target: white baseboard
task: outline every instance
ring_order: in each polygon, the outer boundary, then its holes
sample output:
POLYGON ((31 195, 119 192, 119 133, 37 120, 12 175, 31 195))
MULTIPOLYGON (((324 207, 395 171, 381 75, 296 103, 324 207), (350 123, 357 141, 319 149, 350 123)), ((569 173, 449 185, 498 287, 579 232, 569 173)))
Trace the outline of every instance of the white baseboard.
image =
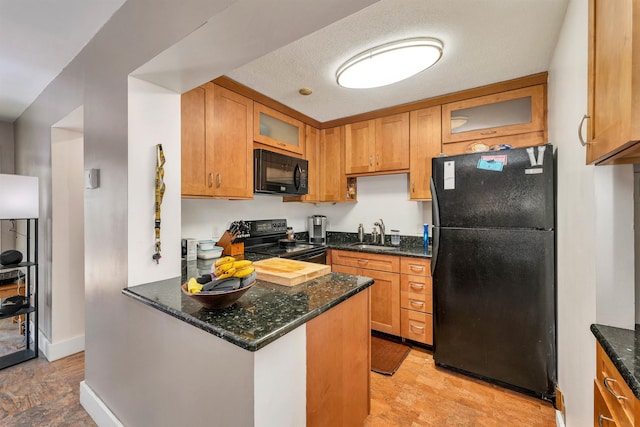
POLYGON ((556 426, 559 427, 565 427, 565 425, 563 417, 561 412, 557 410, 556 411, 556 426))
POLYGON ((81 335, 53 344, 43 335, 41 331, 38 331, 39 349, 50 362, 66 357, 84 350, 85 348, 85 336, 81 335))
POLYGON ((124 426, 111 411, 83 380, 80 384, 80 403, 94 421, 99 427, 124 427, 124 426))

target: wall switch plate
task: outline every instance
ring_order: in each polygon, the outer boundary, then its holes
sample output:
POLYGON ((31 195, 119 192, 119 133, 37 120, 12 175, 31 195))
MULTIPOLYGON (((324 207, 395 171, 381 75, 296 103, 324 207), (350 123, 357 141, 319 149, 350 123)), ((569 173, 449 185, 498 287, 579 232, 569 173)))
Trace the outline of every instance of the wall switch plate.
POLYGON ((89 170, 85 170, 84 183, 85 181, 85 189, 95 189, 99 187, 99 169, 87 169, 89 170))

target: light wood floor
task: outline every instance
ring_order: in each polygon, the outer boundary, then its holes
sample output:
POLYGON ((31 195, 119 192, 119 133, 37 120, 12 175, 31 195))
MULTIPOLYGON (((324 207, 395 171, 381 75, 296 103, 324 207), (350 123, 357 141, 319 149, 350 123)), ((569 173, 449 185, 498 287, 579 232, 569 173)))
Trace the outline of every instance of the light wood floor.
POLYGON ((421 348, 414 347, 393 377, 371 372, 371 412, 365 423, 366 427, 408 426, 412 427, 441 426, 471 427, 484 426, 555 427, 555 410, 551 404, 478 380, 440 368, 436 368, 431 353, 421 348))
MULTIPOLYGON (((371 413, 365 422, 366 427, 408 426, 412 427, 429 426, 550 426, 555 426, 555 412, 550 404, 476 380, 441 369, 436 369, 430 352, 414 347, 397 372, 392 377, 371 372, 371 413)), ((0 371, 0 426, 74 426, 96 426, 79 403, 79 384, 84 378, 84 352, 50 363, 43 357, 0 371)))

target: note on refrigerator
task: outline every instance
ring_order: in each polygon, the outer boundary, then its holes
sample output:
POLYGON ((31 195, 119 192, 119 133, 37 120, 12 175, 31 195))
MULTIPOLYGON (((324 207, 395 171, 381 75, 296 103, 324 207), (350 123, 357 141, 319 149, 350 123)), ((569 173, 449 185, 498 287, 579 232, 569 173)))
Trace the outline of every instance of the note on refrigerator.
POLYGON ((450 190, 455 189, 455 161, 445 161, 444 164, 444 190, 450 190))

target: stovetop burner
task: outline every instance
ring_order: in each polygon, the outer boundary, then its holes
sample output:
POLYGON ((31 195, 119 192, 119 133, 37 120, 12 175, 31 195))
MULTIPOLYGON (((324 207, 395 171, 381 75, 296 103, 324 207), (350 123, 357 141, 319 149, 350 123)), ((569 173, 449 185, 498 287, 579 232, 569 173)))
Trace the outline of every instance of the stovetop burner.
POLYGON ((290 244, 281 244, 280 240, 286 240, 287 223, 286 219, 276 219, 272 220, 261 220, 247 221, 250 225, 250 231, 249 236, 244 240, 246 252, 268 255, 276 257, 304 259, 306 257, 312 257, 326 252, 326 246, 297 240, 290 244))

